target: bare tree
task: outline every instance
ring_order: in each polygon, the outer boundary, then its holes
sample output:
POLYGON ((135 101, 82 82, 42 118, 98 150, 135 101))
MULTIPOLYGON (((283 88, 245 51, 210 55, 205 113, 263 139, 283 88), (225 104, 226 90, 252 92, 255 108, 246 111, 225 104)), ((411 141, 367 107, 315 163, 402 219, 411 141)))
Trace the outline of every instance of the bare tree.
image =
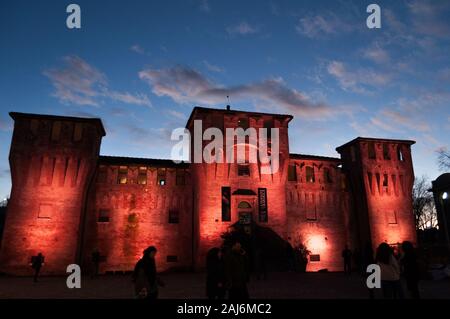
POLYGON ((439 167, 442 171, 445 171, 450 170, 450 151, 448 151, 448 149, 444 147, 442 147, 436 151, 438 155, 438 159, 437 159, 439 167))
POLYGON ((433 195, 429 190, 431 187, 429 180, 424 176, 419 178, 415 178, 413 189, 413 210, 415 218, 416 229, 424 229, 429 228, 436 227, 438 223, 437 220, 437 215, 435 207, 433 195))

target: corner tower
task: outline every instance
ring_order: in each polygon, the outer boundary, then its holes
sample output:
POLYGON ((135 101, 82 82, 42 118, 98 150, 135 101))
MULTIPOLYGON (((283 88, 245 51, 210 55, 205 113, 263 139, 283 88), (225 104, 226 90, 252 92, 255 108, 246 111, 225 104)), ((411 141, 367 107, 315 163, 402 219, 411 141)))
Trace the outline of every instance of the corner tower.
POLYGON ((102 123, 99 119, 91 119, 18 113, 9 113, 15 122, 9 158, 11 173, 12 187, 0 254, 0 264, 3 271, 18 274, 29 273, 30 257, 40 252, 45 256, 45 266, 41 269, 45 273, 50 274, 65 273, 67 265, 79 262, 81 237, 84 231, 80 228, 84 214, 87 190, 95 174, 101 141, 105 133, 102 123))
POLYGON ((342 155, 343 169, 347 174, 354 200, 355 208, 355 218, 360 245, 370 242, 375 249, 382 241, 392 245, 406 240, 416 243, 416 235, 412 203, 412 190, 414 179, 411 152, 411 146, 416 142, 407 140, 398 140, 366 138, 359 137, 335 149, 342 155))

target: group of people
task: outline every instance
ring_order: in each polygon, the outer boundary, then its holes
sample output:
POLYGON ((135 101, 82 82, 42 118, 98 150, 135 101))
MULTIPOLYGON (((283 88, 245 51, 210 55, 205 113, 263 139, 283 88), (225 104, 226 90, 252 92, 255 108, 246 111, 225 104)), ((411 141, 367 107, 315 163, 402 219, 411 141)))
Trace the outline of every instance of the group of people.
MULTIPOLYGON (((412 299, 420 299, 419 287, 420 273, 417 258, 413 244, 408 241, 404 241, 401 245, 401 251, 395 252, 393 248, 387 243, 382 243, 378 246, 374 259, 370 243, 367 245, 365 255, 366 257, 362 263, 364 274, 366 271, 366 267, 370 264, 376 263, 380 266, 381 280, 381 285, 383 297, 387 299, 399 299, 404 298, 402 282, 402 276, 405 279, 407 288, 412 299)), ((342 252, 342 256, 344 263, 344 273, 350 274, 352 269, 352 259, 353 253, 346 245, 342 252)), ((374 294, 373 290, 369 288, 370 298, 373 298, 374 294)))
MULTIPOLYGON (((241 300, 249 298, 247 283, 249 280, 249 261, 246 253, 239 241, 234 241, 229 252, 219 248, 212 248, 207 255, 206 266, 207 270, 206 287, 206 294, 209 299, 225 299, 227 292, 229 300, 241 300)), ((135 297, 139 299, 148 299, 153 300, 158 298, 158 287, 164 286, 164 282, 157 276, 155 257, 157 250, 153 245, 144 250, 143 257, 137 262, 132 276, 135 287, 135 297)))

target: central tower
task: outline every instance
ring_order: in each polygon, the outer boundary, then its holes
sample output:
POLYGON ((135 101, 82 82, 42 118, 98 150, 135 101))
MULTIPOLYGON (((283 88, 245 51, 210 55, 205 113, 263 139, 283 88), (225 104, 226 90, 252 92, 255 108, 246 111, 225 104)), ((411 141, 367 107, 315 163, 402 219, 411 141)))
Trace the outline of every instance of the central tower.
MULTIPOLYGON (((194 123, 201 120, 201 135, 209 128, 217 128, 222 132, 223 144, 223 149, 212 155, 223 160, 211 163, 194 163, 194 145, 191 146, 191 164, 194 194, 194 253, 195 267, 200 268, 204 266, 205 257, 208 250, 213 247, 220 247, 222 240, 221 235, 229 229, 235 223, 249 223, 253 221, 260 225, 270 227, 282 237, 286 238, 286 202, 285 198, 287 174, 289 159, 288 124, 293 116, 229 110, 214 109, 195 107, 188 121, 187 128, 191 134, 191 140, 195 140, 194 123), (278 169, 268 174, 263 173, 266 168, 256 149, 257 158, 256 162, 249 161, 252 145, 260 145, 260 131, 263 127, 268 130, 267 151, 274 159, 278 155, 279 162, 278 169), (227 129, 242 128, 246 133, 249 128, 256 129, 258 143, 249 143, 250 137, 244 134, 244 145, 240 145, 238 135, 229 140, 225 137, 227 129), (227 151, 232 149, 236 152, 240 146, 245 149, 246 159, 243 163, 238 163, 235 155, 233 163, 227 162, 227 151), (277 150, 274 146, 271 132, 273 128, 278 129, 279 146, 277 150)), ((202 139, 202 150, 212 141, 202 139)))

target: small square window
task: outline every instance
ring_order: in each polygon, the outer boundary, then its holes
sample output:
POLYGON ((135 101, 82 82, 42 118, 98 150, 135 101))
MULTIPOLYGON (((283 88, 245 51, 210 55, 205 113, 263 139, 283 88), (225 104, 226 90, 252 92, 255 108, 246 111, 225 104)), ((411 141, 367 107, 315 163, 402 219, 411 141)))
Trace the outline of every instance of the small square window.
POLYGON ((166 169, 164 168, 158 168, 157 173, 157 184, 161 186, 167 185, 166 184, 166 169))
POLYGON ((75 123, 73 137, 73 141, 76 142, 80 142, 82 140, 83 134, 83 123, 75 123))
POLYGON ((111 221, 110 220, 110 214, 109 210, 103 209, 102 208, 99 212, 98 221, 103 223, 111 221))
POLYGON ((250 176, 250 170, 249 165, 245 164, 238 164, 238 176, 250 176))
POLYGON ((43 219, 51 219, 53 216, 53 209, 52 205, 47 204, 43 204, 39 206, 39 209, 38 218, 43 219))
POLYGON ((138 184, 141 185, 146 185, 147 183, 147 167, 139 167, 138 178, 138 184))
POLYGON ((314 168, 310 166, 306 166, 306 182, 310 183, 314 183, 315 181, 315 179, 314 168))
POLYGON ((121 166, 119 167, 118 178, 118 184, 127 184, 128 167, 126 166, 121 166))
POLYGON ((175 209, 171 209, 170 211, 169 209, 169 223, 172 224, 178 224, 179 222, 179 211, 175 209))
POLYGON ((310 261, 313 262, 320 262, 320 254, 311 254, 310 257, 310 261))

